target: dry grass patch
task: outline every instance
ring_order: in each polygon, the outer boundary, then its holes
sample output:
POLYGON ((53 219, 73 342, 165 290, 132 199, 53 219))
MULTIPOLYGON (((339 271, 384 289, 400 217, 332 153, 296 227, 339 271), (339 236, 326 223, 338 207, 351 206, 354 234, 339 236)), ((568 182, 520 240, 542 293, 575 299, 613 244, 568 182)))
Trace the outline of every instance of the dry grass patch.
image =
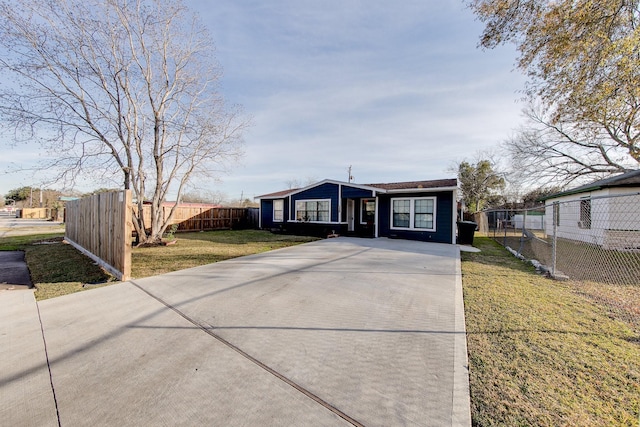
POLYGON ((476 254, 463 253, 462 268, 468 339, 473 424, 477 426, 507 425, 511 426, 524 425, 558 426, 563 425, 638 425, 640 410, 640 341, 630 325, 611 318, 606 308, 596 304, 589 298, 574 291, 573 284, 553 281, 540 276, 524 263, 512 257, 499 245, 487 238, 477 238, 476 244, 483 252, 476 254))

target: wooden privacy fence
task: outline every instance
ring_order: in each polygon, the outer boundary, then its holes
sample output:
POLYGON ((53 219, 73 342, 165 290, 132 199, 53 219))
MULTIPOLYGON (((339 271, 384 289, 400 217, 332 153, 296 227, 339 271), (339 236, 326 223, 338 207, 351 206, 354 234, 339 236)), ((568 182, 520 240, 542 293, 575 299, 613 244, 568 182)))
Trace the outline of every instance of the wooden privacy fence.
POLYGON ((120 280, 129 280, 131 275, 131 237, 132 233, 131 190, 96 194, 85 198, 66 202, 66 216, 65 239, 76 248, 94 260, 100 265, 120 280))
MULTIPOLYGON (((177 231, 208 231, 228 229, 249 228, 257 228, 257 215, 254 215, 253 208, 236 208, 216 207, 214 208, 202 207, 177 206, 170 225, 177 224, 178 226, 177 231)), ((151 211, 150 206, 145 205, 143 211, 145 224, 150 227, 151 221, 151 211)), ((163 213, 165 220, 169 215, 171 206, 162 206, 163 213)), ((259 211, 256 207, 255 211, 259 211)))

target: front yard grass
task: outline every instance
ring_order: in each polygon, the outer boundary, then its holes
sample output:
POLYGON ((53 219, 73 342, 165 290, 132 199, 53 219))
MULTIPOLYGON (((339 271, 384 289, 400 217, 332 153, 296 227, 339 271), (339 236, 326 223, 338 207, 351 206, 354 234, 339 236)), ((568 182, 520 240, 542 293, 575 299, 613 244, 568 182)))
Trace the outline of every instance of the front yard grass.
POLYGON ((63 234, 41 234, 35 235, 16 236, 0 238, 0 250, 25 251, 25 260, 30 271, 31 278, 36 288, 35 295, 37 300, 41 300, 72 293, 104 285, 113 282, 113 278, 90 259, 82 254, 70 245, 63 243, 63 234))
MULTIPOLYGON (((267 231, 249 230, 229 230, 224 231, 181 233, 177 235, 178 240, 175 245, 143 248, 133 248, 132 253, 132 276, 136 278, 146 277, 257 253, 317 240, 313 237, 273 234, 267 231)), ((63 234, 42 234, 41 235, 17 236, 0 238, 0 250, 21 250, 25 252, 25 258, 36 290, 35 295, 37 300, 42 300, 115 283, 115 279, 87 257, 70 245, 63 243, 63 234)))
POLYGON ((488 238, 476 237, 475 244, 482 253, 463 253, 462 268, 469 360, 473 426, 556 426, 569 425, 592 426, 638 426, 640 419, 640 338, 630 324, 614 319, 603 305, 597 305, 590 297, 576 293, 571 283, 553 281, 536 274, 531 267, 511 256, 499 245, 488 238))
POLYGON ((210 232, 192 232, 176 234, 177 241, 176 245, 139 248, 133 248, 132 253, 132 277, 139 278, 151 276, 253 254, 259 253, 312 241, 318 239, 311 237, 279 234, 275 234, 268 231, 252 230, 223 230, 210 232))

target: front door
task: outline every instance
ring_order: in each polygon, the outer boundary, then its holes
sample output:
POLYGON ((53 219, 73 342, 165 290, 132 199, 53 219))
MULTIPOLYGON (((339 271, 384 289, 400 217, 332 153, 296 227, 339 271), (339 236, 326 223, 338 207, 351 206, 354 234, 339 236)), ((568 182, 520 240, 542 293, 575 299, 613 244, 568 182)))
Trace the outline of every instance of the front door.
POLYGON ((351 232, 355 231, 355 201, 352 199, 347 199, 347 215, 348 227, 348 231, 351 232))

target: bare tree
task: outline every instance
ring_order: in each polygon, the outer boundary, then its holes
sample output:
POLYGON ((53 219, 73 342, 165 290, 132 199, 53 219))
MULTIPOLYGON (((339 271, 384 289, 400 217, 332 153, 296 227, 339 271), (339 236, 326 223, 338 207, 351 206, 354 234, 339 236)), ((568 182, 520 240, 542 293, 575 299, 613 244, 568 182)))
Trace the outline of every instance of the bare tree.
POLYGON ((4 1, 0 3, 0 69, 11 84, 0 87, 0 110, 4 124, 12 128, 17 139, 38 139, 49 151, 51 161, 45 166, 58 171, 59 180, 73 181, 88 170, 93 176, 109 177, 119 172, 125 189, 132 189, 138 208, 134 213, 134 226, 143 243, 158 241, 170 222, 175 206, 168 218, 164 218, 161 205, 169 193, 177 196, 177 204, 186 185, 196 174, 214 174, 223 170, 241 154, 242 132, 248 124, 237 107, 228 107, 218 91, 218 83, 222 72, 214 57, 213 42, 201 23, 177 0, 33 0, 28 2, 4 1), (142 211, 145 194, 151 194, 151 224, 145 223, 142 211))
POLYGON ((485 27, 479 43, 482 47, 493 48, 501 44, 513 43, 520 54, 516 66, 530 77, 525 92, 529 99, 544 106, 544 114, 529 109, 530 127, 523 129, 509 144, 516 161, 516 166, 526 177, 535 178, 541 183, 566 184, 581 178, 592 178, 640 166, 640 47, 639 39, 640 5, 639 0, 602 0, 596 1, 552 0, 467 0, 470 6, 485 27))
POLYGON ((505 142, 506 148, 511 155, 515 175, 523 182, 531 184, 552 184, 558 186, 565 186, 575 182, 580 182, 590 179, 597 179, 610 174, 623 172, 639 167, 637 160, 629 154, 629 148, 614 139, 603 127, 593 124, 589 126, 586 122, 579 123, 550 118, 542 112, 540 108, 530 107, 523 112, 527 121, 512 138, 505 142))
POLYGON ((285 185, 287 186, 287 189, 296 189, 306 187, 315 183, 318 181, 315 177, 308 176, 303 179, 301 178, 292 178, 285 181, 285 185))

